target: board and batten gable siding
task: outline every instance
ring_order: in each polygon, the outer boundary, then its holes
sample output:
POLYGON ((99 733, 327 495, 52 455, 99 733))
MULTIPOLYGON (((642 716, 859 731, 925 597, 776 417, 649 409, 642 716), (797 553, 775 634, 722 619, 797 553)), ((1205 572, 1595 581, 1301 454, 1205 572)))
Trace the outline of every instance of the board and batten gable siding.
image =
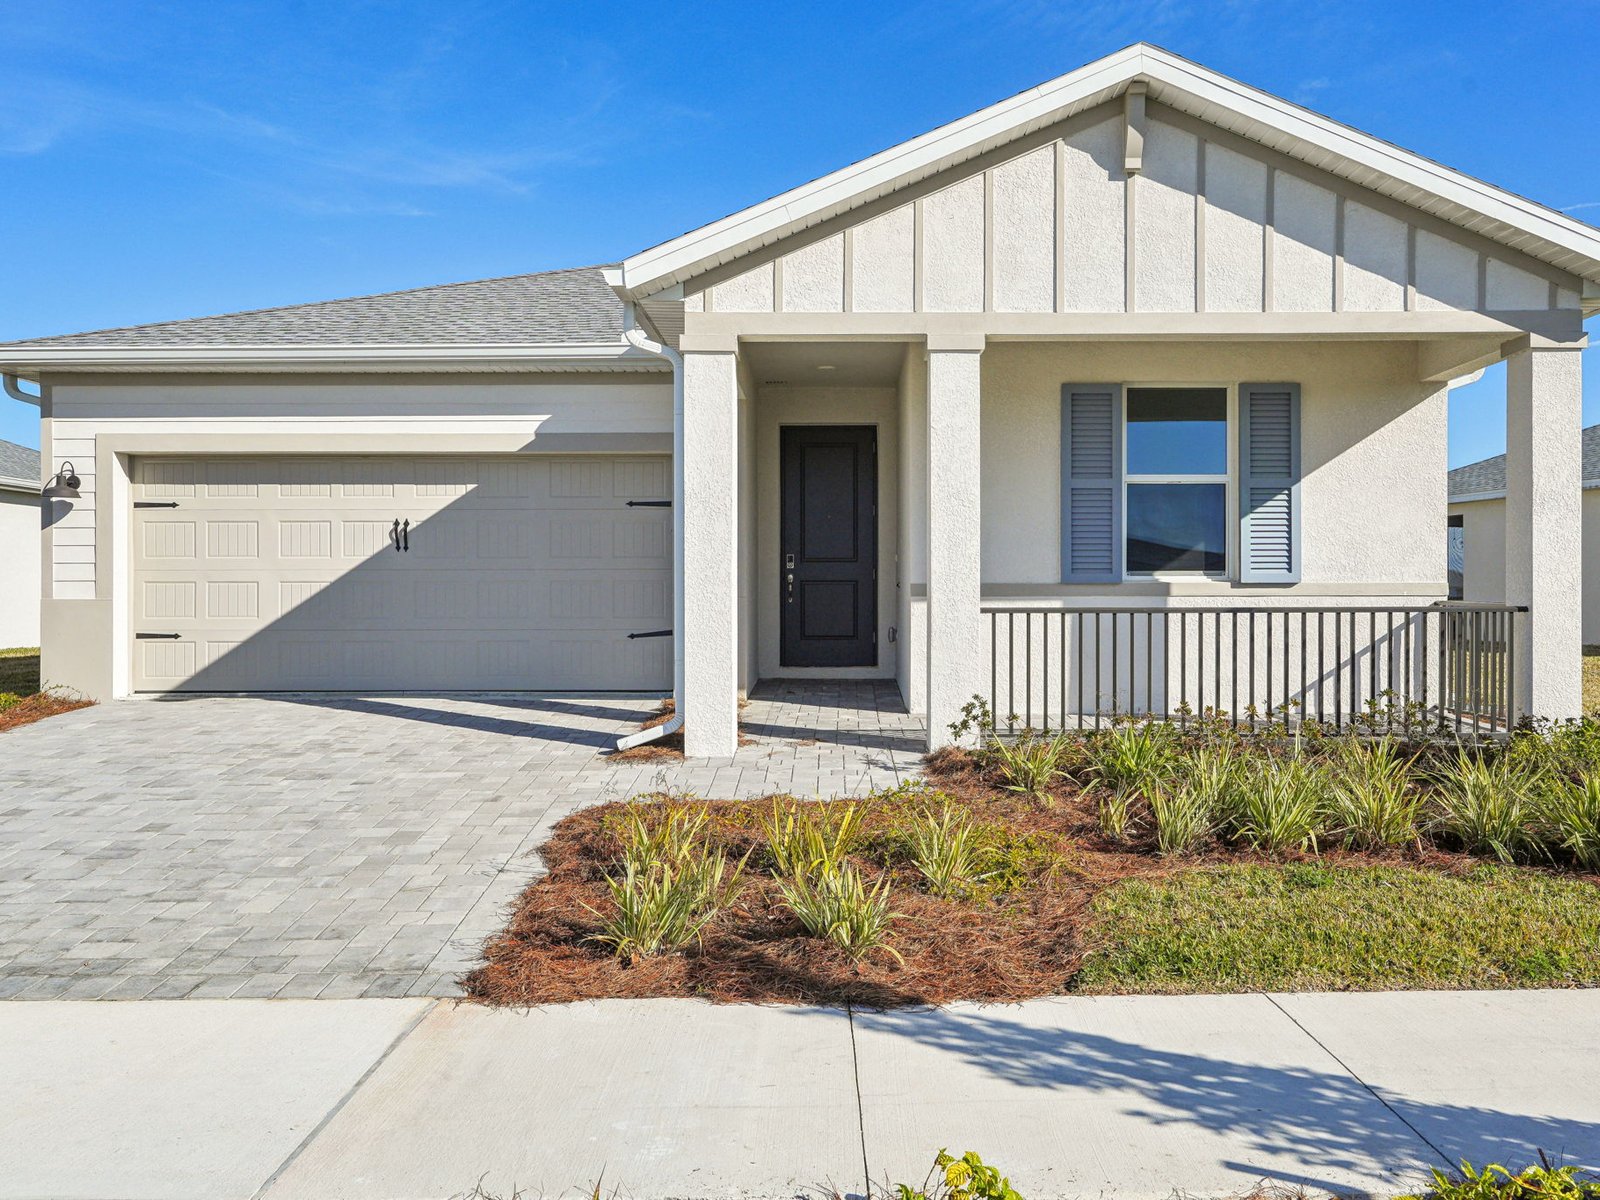
POLYGON ((689 313, 944 312, 1045 313, 1523 311, 1578 308, 1576 283, 1563 272, 1152 103, 1140 171, 1125 172, 1122 117, 1107 108, 1019 140, 1014 156, 993 150, 980 167, 908 189, 906 202, 875 201, 854 222, 844 219, 746 256, 685 287, 689 313))
POLYGON ((48 599, 91 600, 108 595, 108 559, 97 541, 98 512, 107 481, 98 479, 97 442, 100 435, 235 436, 244 440, 233 452, 271 453, 273 437, 358 436, 363 451, 378 454, 394 451, 393 435, 508 435, 520 449, 540 450, 539 436, 607 434, 671 434, 671 381, 660 375, 563 377, 553 381, 523 376, 451 377, 135 377, 106 375, 54 378, 47 444, 53 465, 71 460, 81 480, 79 501, 58 504, 50 530, 48 599))

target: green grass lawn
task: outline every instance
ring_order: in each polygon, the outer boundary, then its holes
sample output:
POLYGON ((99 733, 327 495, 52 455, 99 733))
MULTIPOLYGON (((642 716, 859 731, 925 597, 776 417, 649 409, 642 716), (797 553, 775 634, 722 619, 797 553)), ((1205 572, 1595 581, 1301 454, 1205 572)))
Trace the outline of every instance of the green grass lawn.
POLYGON ((0 693, 10 693, 23 696, 38 692, 40 685, 40 653, 37 647, 0 649, 0 693))
POLYGON ((1074 990, 1102 993, 1525 987, 1600 983, 1600 890, 1590 881, 1484 864, 1459 875, 1399 867, 1347 867, 1293 864, 1202 867, 1157 881, 1125 880, 1096 899, 1090 934, 1092 950, 1074 990))

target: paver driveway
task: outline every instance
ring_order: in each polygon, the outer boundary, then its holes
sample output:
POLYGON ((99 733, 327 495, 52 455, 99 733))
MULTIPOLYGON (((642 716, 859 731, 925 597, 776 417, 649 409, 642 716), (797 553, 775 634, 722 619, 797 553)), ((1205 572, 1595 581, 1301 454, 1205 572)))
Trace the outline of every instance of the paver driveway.
POLYGON ((729 761, 615 765, 598 754, 651 713, 655 700, 641 697, 212 697, 114 702, 0 735, 0 999, 448 995, 509 902, 539 867, 533 852, 555 821, 583 804, 663 787, 719 796, 856 791, 892 783, 916 769, 921 729, 879 686, 812 695, 776 688, 745 711, 754 740, 729 761))

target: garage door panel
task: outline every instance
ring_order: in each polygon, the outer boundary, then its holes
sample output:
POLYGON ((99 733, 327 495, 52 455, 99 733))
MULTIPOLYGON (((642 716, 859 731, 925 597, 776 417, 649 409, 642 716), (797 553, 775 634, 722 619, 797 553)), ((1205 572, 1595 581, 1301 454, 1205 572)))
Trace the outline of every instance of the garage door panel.
POLYGON ((283 459, 257 457, 225 460, 135 460, 134 499, 172 496, 178 509, 135 509, 134 628, 157 636, 136 643, 135 688, 147 690, 411 690, 661 688, 671 681, 671 639, 627 640, 627 633, 671 624, 670 513, 662 509, 628 509, 624 499, 670 490, 667 461, 650 458, 283 459), (394 520, 409 521, 409 552, 394 548, 394 520))

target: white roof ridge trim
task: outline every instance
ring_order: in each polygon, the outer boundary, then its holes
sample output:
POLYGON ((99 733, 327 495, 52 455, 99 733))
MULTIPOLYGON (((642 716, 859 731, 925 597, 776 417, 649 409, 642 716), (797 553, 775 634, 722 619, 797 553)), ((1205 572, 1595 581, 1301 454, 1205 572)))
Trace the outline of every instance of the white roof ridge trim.
POLYGON ((1167 103, 1166 88, 1230 110, 1314 147, 1507 225, 1565 252, 1594 260, 1596 277, 1600 277, 1600 229, 1146 43, 1138 43, 1068 73, 626 259, 621 276, 634 294, 647 294, 659 284, 675 282, 739 254, 742 247, 760 245, 858 195, 871 194, 894 180, 906 181, 954 156, 978 153, 984 142, 1108 91, 1114 94, 1137 78, 1156 84, 1151 98, 1167 103))

